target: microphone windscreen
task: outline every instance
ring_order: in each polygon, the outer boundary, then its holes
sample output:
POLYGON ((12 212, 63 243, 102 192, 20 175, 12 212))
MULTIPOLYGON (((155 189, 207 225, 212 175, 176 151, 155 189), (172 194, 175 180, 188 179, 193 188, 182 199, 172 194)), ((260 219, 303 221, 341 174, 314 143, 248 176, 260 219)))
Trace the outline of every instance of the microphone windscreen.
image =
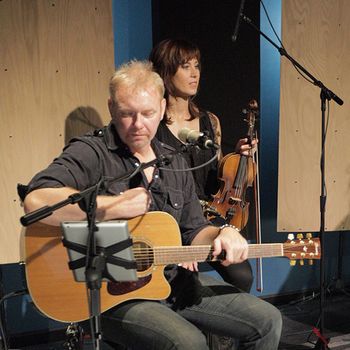
POLYGON ((203 133, 199 131, 193 130, 190 129, 185 127, 185 128, 180 129, 178 133, 178 137, 182 142, 187 143, 193 143, 197 142, 200 137, 203 136, 203 133))
POLYGON ((191 130, 188 128, 183 128, 181 129, 180 129, 178 133, 178 137, 182 142, 186 143, 187 141, 187 137, 189 133, 191 130))

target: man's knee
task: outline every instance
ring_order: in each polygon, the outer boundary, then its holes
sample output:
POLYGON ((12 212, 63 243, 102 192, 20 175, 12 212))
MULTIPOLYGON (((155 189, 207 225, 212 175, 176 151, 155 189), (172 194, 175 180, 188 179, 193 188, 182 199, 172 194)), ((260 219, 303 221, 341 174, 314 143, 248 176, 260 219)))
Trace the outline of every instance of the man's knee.
POLYGON ((173 345, 172 349, 181 350, 189 350, 187 349, 199 350, 208 349, 206 337, 202 332, 198 331, 199 332, 188 332, 188 334, 184 334, 183 332, 175 334, 173 334, 171 341, 173 345))
POLYGON ((281 333, 282 327, 282 316, 279 310, 271 304, 268 304, 268 306, 265 311, 265 316, 264 321, 265 325, 264 329, 266 334, 270 333, 274 333, 279 337, 281 333))

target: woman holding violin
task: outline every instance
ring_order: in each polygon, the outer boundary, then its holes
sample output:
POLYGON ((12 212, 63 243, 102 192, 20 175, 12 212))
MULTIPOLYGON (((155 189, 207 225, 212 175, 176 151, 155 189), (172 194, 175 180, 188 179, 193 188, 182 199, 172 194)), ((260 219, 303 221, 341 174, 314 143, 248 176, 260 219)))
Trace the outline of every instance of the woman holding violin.
MULTIPOLYGON (((161 42, 153 48, 149 58, 158 74, 163 78, 166 89, 165 97, 167 101, 166 113, 158 129, 156 137, 161 141, 177 149, 181 149, 182 143, 177 137, 179 130, 186 127, 192 130, 204 132, 220 146, 221 140, 221 128, 219 119, 213 113, 200 109, 193 101, 199 87, 201 69, 200 62, 200 52, 197 46, 185 40, 173 40, 169 39, 161 42)), ((197 195, 202 202, 209 202, 220 187, 218 180, 218 169, 221 163, 213 162, 192 172, 196 185, 197 195)), ((250 263, 247 259, 243 263, 224 266, 217 262, 211 263, 212 267, 220 274, 225 281, 246 292, 250 291, 253 279, 250 263)), ((195 167, 209 161, 215 154, 217 150, 211 149, 203 150, 199 152, 194 148, 190 148, 184 155, 190 167, 195 167)), ((239 140, 234 150, 241 155, 249 155, 252 148, 247 138, 239 140)), ((217 221, 218 215, 213 224, 221 225, 228 222, 223 219, 217 221)), ((193 271, 198 270, 196 265, 184 266, 193 271)))

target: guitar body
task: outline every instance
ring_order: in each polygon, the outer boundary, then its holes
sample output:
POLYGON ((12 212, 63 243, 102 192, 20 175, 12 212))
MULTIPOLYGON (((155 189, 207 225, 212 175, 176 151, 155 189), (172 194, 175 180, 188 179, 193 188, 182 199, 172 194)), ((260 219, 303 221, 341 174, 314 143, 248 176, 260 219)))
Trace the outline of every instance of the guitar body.
MULTIPOLYGON (((88 295, 85 283, 74 281, 73 273, 68 267, 68 254, 61 241, 62 235, 60 227, 51 226, 40 223, 36 223, 28 227, 24 234, 24 243, 26 274, 29 291, 34 303, 42 313, 53 319, 64 322, 75 322, 89 319, 88 295)), ((102 282, 101 295, 101 313, 125 301, 132 299, 150 299, 154 300, 165 299, 170 293, 170 287, 163 274, 165 266, 152 264, 149 268, 138 272, 140 282, 126 282, 119 284, 108 282, 102 282), (115 290, 122 290, 122 293, 116 293, 115 290)), ((151 212, 141 216, 137 217, 128 221, 129 231, 133 239, 134 244, 140 242, 149 246, 181 246, 181 238, 177 223, 173 217, 166 213, 160 212, 151 212)))

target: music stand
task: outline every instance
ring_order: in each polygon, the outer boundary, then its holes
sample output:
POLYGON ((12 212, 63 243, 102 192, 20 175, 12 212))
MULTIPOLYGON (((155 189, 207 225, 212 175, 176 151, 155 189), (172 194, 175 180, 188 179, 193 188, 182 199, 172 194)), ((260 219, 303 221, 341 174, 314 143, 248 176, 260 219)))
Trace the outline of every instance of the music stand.
POLYGON ((134 259, 132 248, 133 243, 128 230, 127 221, 117 221, 96 222, 94 237, 95 254, 92 260, 89 252, 90 232, 88 221, 62 222, 61 227, 63 231, 63 245, 67 248, 69 259, 68 266, 72 271, 76 281, 86 283, 89 291, 90 326, 92 333, 92 340, 96 350, 100 348, 101 333, 100 316, 100 290, 102 281, 137 281, 137 265, 134 259))

